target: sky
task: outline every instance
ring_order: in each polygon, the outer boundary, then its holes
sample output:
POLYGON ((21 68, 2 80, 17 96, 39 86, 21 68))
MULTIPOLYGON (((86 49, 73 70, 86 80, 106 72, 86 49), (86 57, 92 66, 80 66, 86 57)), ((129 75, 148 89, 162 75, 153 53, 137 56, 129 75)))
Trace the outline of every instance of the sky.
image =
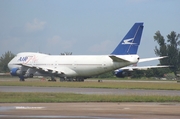
MULTIPOLYGON (((159 45, 155 42, 153 37, 156 31, 160 31, 165 38, 171 31, 175 31, 176 33, 180 33, 180 0, 0 0, 0 56, 9 50, 14 54, 21 52, 39 52, 51 54, 60 54, 66 52, 71 52, 75 55, 102 55, 109 54, 112 52, 135 22, 144 22, 144 28, 141 40, 141 43, 138 50, 138 55, 142 58, 154 57, 156 56, 154 52, 155 46, 159 45)), ((157 65, 160 61, 146 62, 145 65, 157 65)))

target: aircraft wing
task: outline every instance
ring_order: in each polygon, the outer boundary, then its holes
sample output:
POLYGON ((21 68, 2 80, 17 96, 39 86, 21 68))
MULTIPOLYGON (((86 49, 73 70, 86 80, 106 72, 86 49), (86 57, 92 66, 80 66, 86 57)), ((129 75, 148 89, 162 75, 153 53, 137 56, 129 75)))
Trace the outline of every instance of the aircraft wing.
POLYGON ((23 66, 35 69, 38 71, 51 74, 62 75, 72 75, 77 73, 73 70, 67 67, 61 66, 63 67, 54 68, 46 66, 35 66, 24 64, 21 65, 23 66))
MULTIPOLYGON (((126 70, 130 71, 137 70, 145 70, 153 68, 158 68, 169 67, 171 67, 167 65, 163 65, 161 66, 137 66, 129 67, 125 67, 118 69, 119 70, 126 70)), ((117 70, 116 70, 116 71, 117 71, 117 70)))
POLYGON ((35 66, 31 65, 23 64, 21 65, 29 68, 37 69, 36 70, 38 71, 52 74, 64 74, 64 72, 53 68, 42 66, 35 66))
POLYGON ((166 56, 161 56, 163 57, 159 57, 147 58, 139 59, 139 62, 144 62, 149 61, 162 59, 168 57, 166 56))
POLYGON ((161 68, 166 67, 170 67, 172 66, 163 65, 161 66, 143 66, 135 67, 137 66, 129 67, 125 67, 115 70, 114 73, 116 76, 116 77, 123 78, 127 76, 130 76, 131 75, 130 71, 131 72, 134 70, 145 70, 153 68, 161 68))

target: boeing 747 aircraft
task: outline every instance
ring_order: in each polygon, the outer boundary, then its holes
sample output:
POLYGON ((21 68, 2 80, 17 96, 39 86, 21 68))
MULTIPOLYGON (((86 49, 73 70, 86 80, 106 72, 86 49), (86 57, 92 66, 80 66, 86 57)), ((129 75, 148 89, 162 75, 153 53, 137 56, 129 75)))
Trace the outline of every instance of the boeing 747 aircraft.
POLYGON ((137 54, 138 47, 140 44, 141 37, 143 29, 143 23, 135 23, 129 31, 115 49, 111 54, 107 55, 51 55, 39 53, 30 52, 26 52, 18 53, 8 64, 9 69, 12 76, 18 76, 20 79, 20 81, 24 81, 25 78, 31 78, 34 76, 47 76, 51 77, 51 80, 55 80, 54 77, 58 77, 61 79, 71 80, 82 81, 87 78, 92 76, 101 74, 110 71, 114 70, 137 63, 140 59, 138 55, 137 54))

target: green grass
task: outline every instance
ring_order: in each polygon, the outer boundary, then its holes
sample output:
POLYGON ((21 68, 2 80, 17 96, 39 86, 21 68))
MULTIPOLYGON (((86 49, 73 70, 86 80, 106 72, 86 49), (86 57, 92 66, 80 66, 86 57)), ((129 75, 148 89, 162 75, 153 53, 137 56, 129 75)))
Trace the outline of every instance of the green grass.
MULTIPOLYGON (((0 103, 37 103, 42 102, 46 103, 65 102, 180 102, 180 96, 170 96, 150 95, 102 95, 94 94, 90 95, 84 94, 62 93, 39 93, 31 92, 33 93, 25 92, 26 93, 20 92, 0 92, 0 103)), ((0 86, 20 86, 41 87, 64 87, 85 88, 94 88, 125 89, 144 89, 149 90, 147 89, 160 90, 180 90, 180 83, 176 83, 172 81, 168 82, 163 82, 165 81, 159 82, 136 82, 136 80, 130 81, 132 82, 126 81, 110 81, 112 80, 101 82, 94 81, 84 82, 53 82, 41 81, 38 79, 33 80, 28 80, 24 82, 20 82, 16 79, 1 79, 0 82, 0 86)))
POLYGON ((103 88, 120 89, 145 89, 162 90, 180 90, 180 83, 174 83, 160 82, 56 82, 38 81, 33 81, 29 82, 29 81, 22 82, 16 81, 0 81, 0 86, 20 86, 43 87, 66 87, 83 88, 103 88))
POLYGON ((93 95, 80 94, 66 93, 18 93, 4 92, 0 92, 0 103, 41 103, 49 103, 68 102, 180 102, 180 96, 160 96, 156 95, 146 96, 128 95, 120 95, 93 95))

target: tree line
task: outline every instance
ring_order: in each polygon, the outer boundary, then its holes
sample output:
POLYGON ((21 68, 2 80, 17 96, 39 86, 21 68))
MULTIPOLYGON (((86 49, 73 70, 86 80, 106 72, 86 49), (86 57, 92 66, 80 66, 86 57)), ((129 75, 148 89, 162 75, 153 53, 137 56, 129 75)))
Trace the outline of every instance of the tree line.
POLYGON ((3 54, 2 55, 0 58, 0 73, 5 73, 9 72, 8 66, 7 66, 11 59, 13 59, 15 55, 10 51, 8 51, 3 54))
POLYGON ((180 34, 177 34, 177 33, 173 31, 169 34, 167 36, 167 40, 165 40, 165 38, 161 35, 160 31, 157 31, 155 34, 154 39, 158 44, 160 46, 156 46, 154 51, 157 56, 168 56, 167 58, 160 60, 160 64, 163 65, 171 65, 172 67, 170 68, 172 72, 176 75, 177 75, 177 71, 179 71, 180 69, 180 42, 179 37, 180 39, 180 34))

